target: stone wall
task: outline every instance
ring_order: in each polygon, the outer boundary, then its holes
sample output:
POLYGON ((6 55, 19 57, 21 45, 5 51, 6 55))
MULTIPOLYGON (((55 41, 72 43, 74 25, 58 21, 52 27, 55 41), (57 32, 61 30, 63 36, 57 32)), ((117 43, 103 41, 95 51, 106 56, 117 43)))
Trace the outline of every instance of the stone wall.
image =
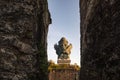
POLYGON ((74 69, 52 69, 54 70, 50 71, 49 76, 49 80, 79 80, 79 71, 78 71, 74 69))
POLYGON ((80 0, 80 5, 81 23, 81 65, 80 76, 80 80, 116 80, 120 79, 120 41, 120 1, 118 0, 80 0))
POLYGON ((48 80, 47 69, 48 69, 47 64, 47 39, 48 25, 51 23, 50 14, 48 10, 47 0, 0 0, 0 80, 43 80, 48 80))

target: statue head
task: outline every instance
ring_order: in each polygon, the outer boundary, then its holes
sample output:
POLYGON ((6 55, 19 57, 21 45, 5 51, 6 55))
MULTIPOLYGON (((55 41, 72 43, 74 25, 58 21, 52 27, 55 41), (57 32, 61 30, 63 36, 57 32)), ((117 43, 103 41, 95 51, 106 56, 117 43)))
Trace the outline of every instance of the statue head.
POLYGON ((61 44, 67 45, 68 43, 68 42, 65 37, 62 37, 59 42, 59 44, 60 44, 63 45, 61 44))

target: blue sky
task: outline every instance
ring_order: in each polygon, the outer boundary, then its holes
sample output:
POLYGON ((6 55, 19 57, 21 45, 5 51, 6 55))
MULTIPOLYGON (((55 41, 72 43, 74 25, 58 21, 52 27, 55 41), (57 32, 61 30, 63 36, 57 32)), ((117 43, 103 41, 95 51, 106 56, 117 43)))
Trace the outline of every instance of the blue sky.
POLYGON ((49 9, 51 14, 52 22, 53 23, 49 26, 48 39, 48 60, 53 60, 56 64, 57 62, 57 56, 54 49, 54 44, 58 42, 62 37, 66 37, 66 38, 70 44, 71 43, 73 46, 73 47, 71 51, 70 60, 71 58, 71 64, 77 63, 79 66, 80 62, 80 23, 79 19, 80 21, 79 12, 79 0, 48 0, 49 9))

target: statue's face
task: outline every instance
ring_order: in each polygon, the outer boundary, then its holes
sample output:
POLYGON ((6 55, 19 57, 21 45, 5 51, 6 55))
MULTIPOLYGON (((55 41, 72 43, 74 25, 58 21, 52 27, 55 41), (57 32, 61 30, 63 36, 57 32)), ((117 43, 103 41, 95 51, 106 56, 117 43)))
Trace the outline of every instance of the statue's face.
POLYGON ((62 38, 59 42, 59 44, 63 44, 67 45, 68 43, 68 41, 64 38, 62 38))
POLYGON ((62 44, 61 47, 63 49, 67 48, 66 47, 65 44, 62 44))

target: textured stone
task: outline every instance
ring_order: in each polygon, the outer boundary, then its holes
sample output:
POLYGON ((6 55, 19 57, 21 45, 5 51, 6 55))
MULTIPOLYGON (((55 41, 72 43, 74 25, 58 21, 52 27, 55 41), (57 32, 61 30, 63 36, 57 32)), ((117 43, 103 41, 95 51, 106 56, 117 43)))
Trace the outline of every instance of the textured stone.
POLYGON ((47 0, 0 0, 0 80, 42 80, 46 80, 48 79, 47 70, 47 37, 48 27, 51 22, 50 15, 48 8, 47 0))
POLYGON ((70 68, 66 69, 52 69, 54 70, 50 71, 49 76, 49 80, 79 80, 79 78, 78 71, 74 69, 68 69, 70 68))
POLYGON ((120 67, 119 69, 120 63, 120 54, 119 56, 120 48, 120 35, 120 21, 120 1, 118 0, 80 0, 80 4, 81 22, 81 65, 80 80, 119 80, 120 78, 120 67))

